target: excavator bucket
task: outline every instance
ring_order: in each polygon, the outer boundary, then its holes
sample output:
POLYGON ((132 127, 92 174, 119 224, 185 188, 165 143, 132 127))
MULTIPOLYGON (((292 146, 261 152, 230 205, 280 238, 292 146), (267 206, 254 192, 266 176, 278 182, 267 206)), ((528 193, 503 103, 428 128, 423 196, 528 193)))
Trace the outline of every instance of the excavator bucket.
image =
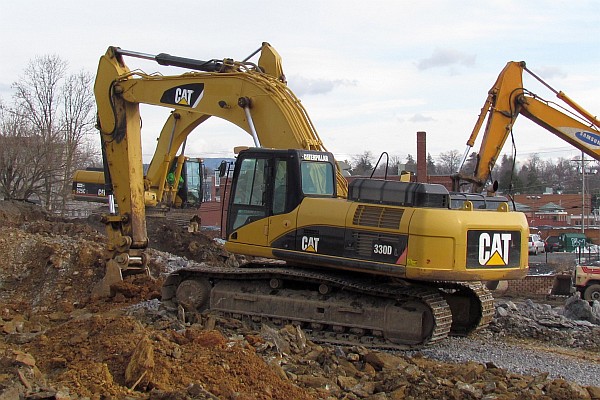
POLYGON ((551 292, 552 295, 561 295, 568 296, 574 293, 575 289, 572 282, 572 274, 561 274, 555 276, 555 278, 551 292))
POLYGON ((105 275, 100 282, 98 282, 92 290, 92 299, 106 298, 112 295, 111 289, 111 285, 117 284, 123 280, 120 264, 115 261, 111 259, 107 263, 106 268, 105 275))

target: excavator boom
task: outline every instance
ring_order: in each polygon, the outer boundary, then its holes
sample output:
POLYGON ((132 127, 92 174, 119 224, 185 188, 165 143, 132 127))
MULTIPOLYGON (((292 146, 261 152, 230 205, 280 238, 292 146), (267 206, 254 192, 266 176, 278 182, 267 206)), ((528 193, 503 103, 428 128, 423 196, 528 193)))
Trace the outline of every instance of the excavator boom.
MULTIPOLYGON (((211 116, 219 117, 233 123, 253 136, 256 145, 272 148, 290 148, 322 151, 326 150, 303 106, 286 85, 279 54, 267 43, 263 43, 259 50, 261 54, 257 66, 246 61, 238 62, 230 59, 206 61, 193 60, 162 54, 156 56, 109 47, 105 55, 100 58, 94 90, 98 111, 98 124, 105 163, 105 179, 111 213, 103 218, 106 224, 112 255, 108 276, 119 280, 123 273, 135 273, 147 267, 143 251, 148 245, 145 221, 145 206, 155 204, 160 201, 169 164, 192 131, 211 116), (172 108, 172 112, 161 132, 151 167, 144 178, 142 159, 140 103, 172 108), (209 72, 190 72, 175 76, 150 75, 129 69, 123 59, 123 55, 152 59, 164 65, 182 66, 209 72)), ((340 196, 347 194, 347 183, 337 167, 337 191, 340 196)), ((100 291, 106 293, 106 284, 100 291)))
POLYGON ((524 116, 595 159, 600 160, 600 121, 561 91, 557 91, 528 69, 524 62, 509 62, 501 72, 488 94, 467 144, 463 159, 464 164, 485 122, 485 127, 474 171, 470 173, 457 174, 454 189, 459 191, 458 182, 462 180, 472 183, 472 192, 479 192, 487 182, 507 139, 512 132, 515 121, 520 114, 524 116), (523 87, 523 71, 527 72, 549 89, 561 100, 564 106, 543 99, 523 87))

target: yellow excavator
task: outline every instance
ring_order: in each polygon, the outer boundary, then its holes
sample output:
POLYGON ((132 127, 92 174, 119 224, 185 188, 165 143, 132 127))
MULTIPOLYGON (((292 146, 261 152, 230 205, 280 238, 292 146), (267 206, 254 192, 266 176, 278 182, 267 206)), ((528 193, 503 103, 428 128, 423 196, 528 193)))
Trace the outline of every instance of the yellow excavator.
POLYGON ((301 103, 287 86, 279 54, 266 42, 254 53, 241 62, 230 59, 196 60, 163 54, 153 55, 110 47, 100 61, 95 86, 100 131, 107 175, 113 194, 109 214, 104 216, 111 255, 102 284, 96 289, 96 295, 108 295, 111 284, 132 273, 146 271, 148 239, 144 220, 149 184, 143 179, 139 103, 150 104, 174 109, 162 132, 171 144, 165 158, 171 158, 192 131, 212 115, 227 120, 253 136, 255 147, 238 152, 228 199, 225 248, 231 252, 251 256, 252 261, 239 268, 193 265, 169 274, 163 286, 162 300, 177 302, 188 314, 207 312, 244 319, 252 323, 294 323, 306 330, 314 340, 394 348, 412 348, 439 341, 449 334, 464 335, 487 325, 494 315, 493 298, 480 281, 524 278, 528 271, 527 241, 528 227, 524 214, 510 210, 507 202, 501 200, 491 209, 481 209, 463 198, 455 208, 452 194, 441 185, 358 178, 348 187, 333 156, 325 148, 301 103), (152 59, 162 65, 178 66, 194 71, 174 76, 152 75, 130 70, 123 61, 124 56, 152 59), (256 64, 249 61, 258 52, 261 56, 256 64))
POLYGON ((473 130, 468 140, 461 167, 465 162, 484 123, 487 119, 474 170, 468 173, 457 174, 454 178, 454 190, 458 190, 462 184, 471 185, 471 192, 479 193, 487 184, 494 166, 507 139, 511 135, 516 118, 522 115, 595 159, 600 161, 600 121, 561 91, 557 91, 526 67, 526 62, 507 62, 489 92, 473 130), (544 99, 523 87, 523 72, 528 73, 557 96, 561 103, 555 103, 544 99))
MULTIPOLYGON (((145 197, 146 201, 147 211, 151 210, 156 215, 165 215, 168 211, 185 209, 196 210, 201 204, 204 197, 203 189, 205 178, 204 162, 201 158, 189 157, 182 155, 177 156, 172 160, 159 160, 160 166, 156 167, 157 154, 161 152, 160 143, 153 159, 148 166, 148 171, 144 176, 145 185, 148 193, 145 197)), ((103 203, 108 203, 107 186, 103 168, 90 168, 75 171, 72 180, 72 196, 74 200, 103 203)))

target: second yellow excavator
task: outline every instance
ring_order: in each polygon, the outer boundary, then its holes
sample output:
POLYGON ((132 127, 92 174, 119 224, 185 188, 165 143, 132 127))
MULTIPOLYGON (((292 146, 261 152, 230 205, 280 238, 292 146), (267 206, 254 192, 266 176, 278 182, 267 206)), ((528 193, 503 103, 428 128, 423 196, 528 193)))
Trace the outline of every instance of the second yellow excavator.
POLYGON ((512 132, 517 117, 524 116, 595 159, 600 161, 600 121, 592 114, 586 110, 561 91, 557 91, 526 67, 526 62, 508 62, 489 92, 473 130, 468 140, 461 167, 465 162, 487 117, 486 123, 474 170, 470 172, 457 174, 454 178, 454 190, 460 190, 461 182, 471 185, 471 192, 478 193, 485 187, 506 140, 512 132), (546 87, 560 99, 562 103, 554 103, 544 99, 523 87, 523 72, 528 73, 546 87))
MULTIPOLYGON (((190 209, 192 214, 200 206, 204 199, 204 188, 206 170, 202 159, 189 157, 181 155, 177 156, 172 160, 158 161, 160 167, 156 168, 156 159, 160 148, 160 144, 156 153, 145 174, 144 179, 147 184, 146 206, 157 215, 164 215, 168 211, 174 209, 190 209), (149 184, 154 181, 153 187, 149 184)), ((90 168, 75 171, 72 180, 72 196, 74 200, 104 203, 109 202, 109 195, 104 173, 102 168, 90 168)))
POLYGON ((184 267, 169 275, 163 287, 163 301, 175 301, 189 313, 209 312, 237 317, 253 322, 294 323, 306 330, 314 340, 388 347, 418 347, 441 340, 449 334, 466 334, 487 325, 493 316, 493 299, 480 281, 523 278, 528 272, 527 240, 528 228, 524 214, 511 211, 505 201, 490 210, 475 208, 472 201, 462 199, 459 208, 452 208, 453 196, 441 185, 358 178, 348 187, 332 154, 325 149, 305 109, 286 84, 279 55, 267 42, 260 47, 258 64, 230 59, 202 61, 161 54, 151 55, 111 47, 100 60, 95 89, 106 171, 117 205, 105 217, 111 254, 101 292, 128 273, 145 271, 147 265, 145 211, 148 183, 143 180, 139 102, 174 109, 163 131, 172 145, 165 157, 169 160, 193 130, 212 115, 230 121, 254 137, 255 147, 238 152, 229 197, 226 227, 226 250, 258 258, 238 269, 199 265, 184 267), (177 76, 149 75, 129 69, 122 59, 128 55, 195 70, 177 76))

